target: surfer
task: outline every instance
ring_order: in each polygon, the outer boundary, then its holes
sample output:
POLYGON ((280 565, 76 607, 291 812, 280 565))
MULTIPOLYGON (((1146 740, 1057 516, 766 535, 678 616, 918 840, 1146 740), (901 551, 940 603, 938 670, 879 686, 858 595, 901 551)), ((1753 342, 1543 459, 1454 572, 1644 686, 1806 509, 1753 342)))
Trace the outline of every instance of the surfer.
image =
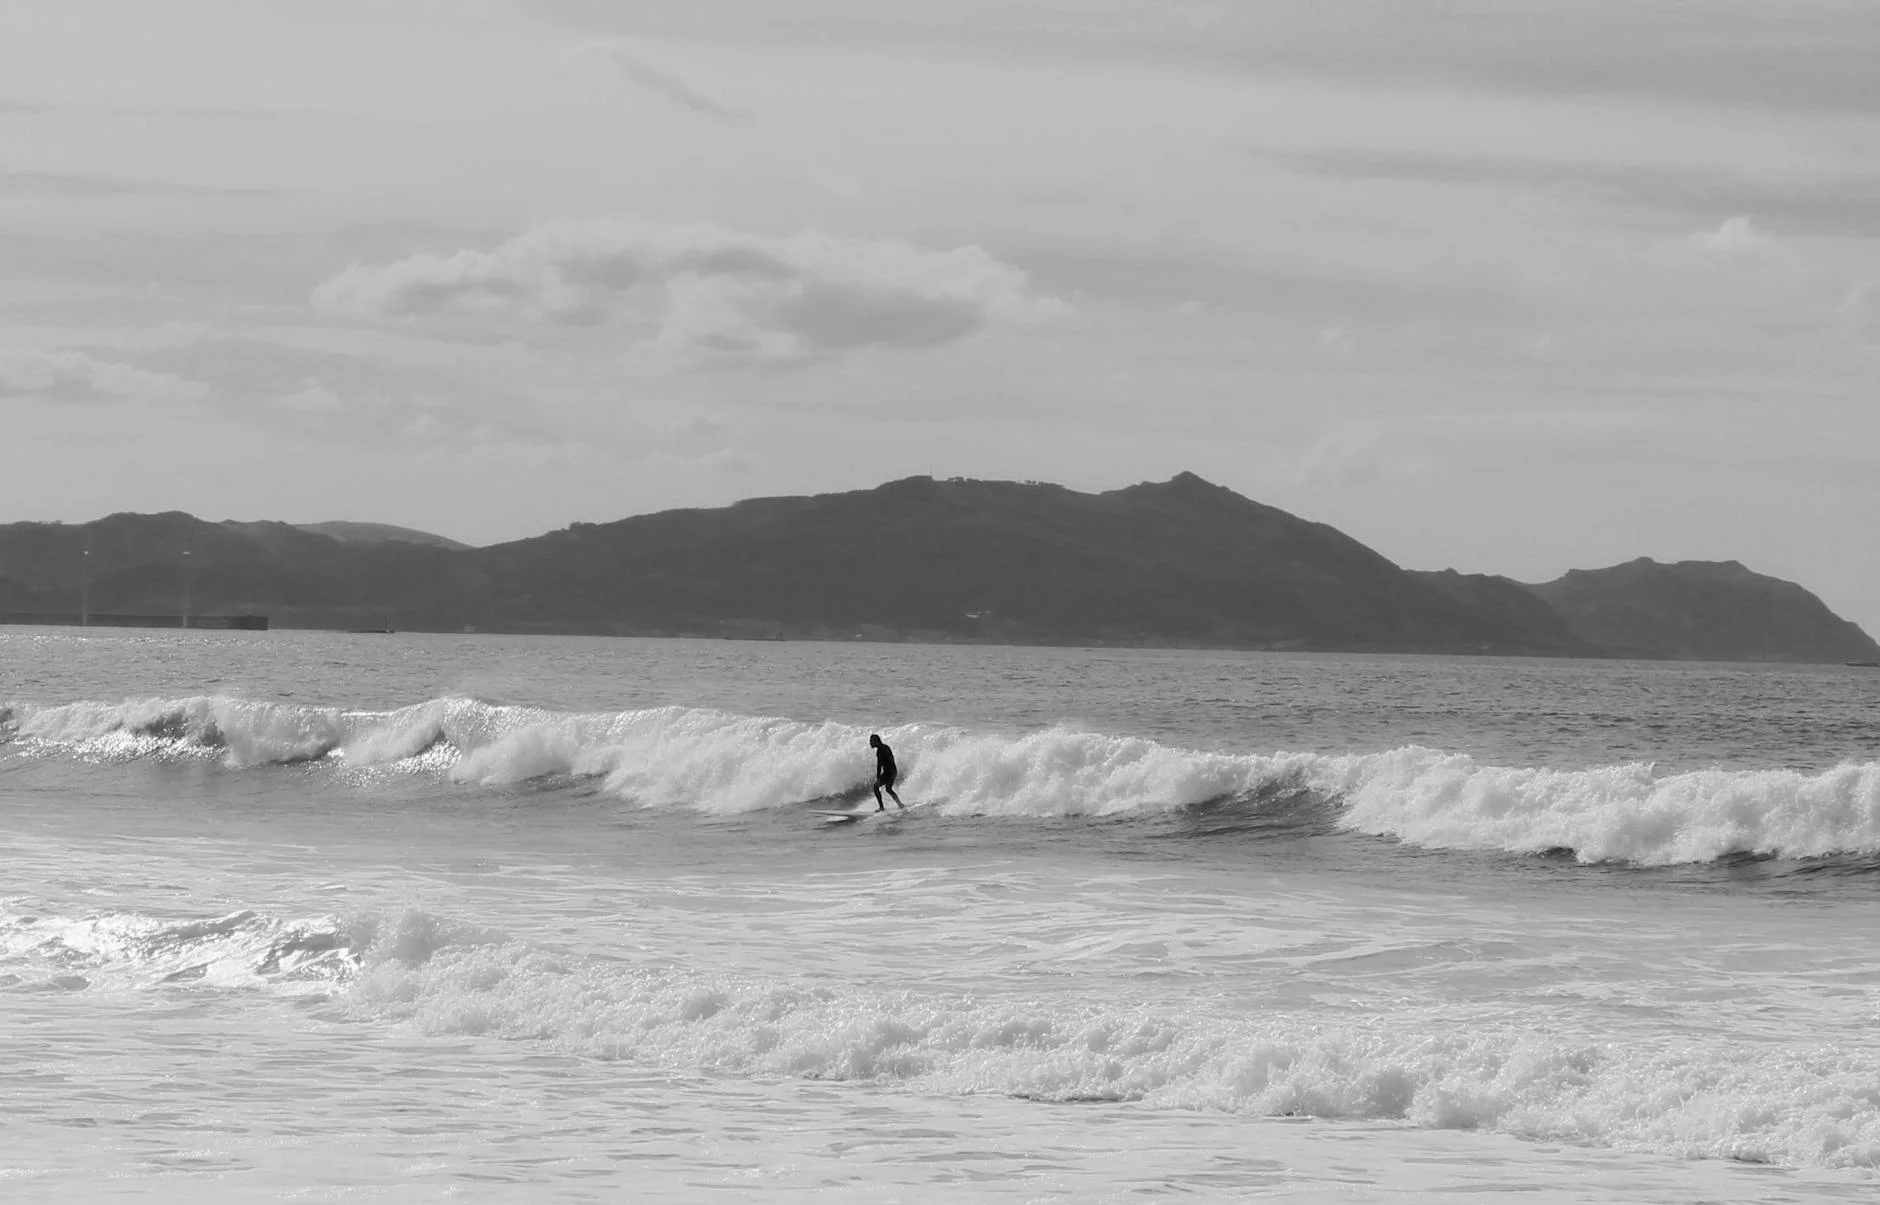
POLYGON ((870 734, 869 745, 876 750, 877 767, 874 791, 878 811, 885 811, 885 804, 882 798, 882 790, 886 790, 900 808, 904 809, 904 805, 894 788, 898 773, 892 750, 878 735, 870 734))

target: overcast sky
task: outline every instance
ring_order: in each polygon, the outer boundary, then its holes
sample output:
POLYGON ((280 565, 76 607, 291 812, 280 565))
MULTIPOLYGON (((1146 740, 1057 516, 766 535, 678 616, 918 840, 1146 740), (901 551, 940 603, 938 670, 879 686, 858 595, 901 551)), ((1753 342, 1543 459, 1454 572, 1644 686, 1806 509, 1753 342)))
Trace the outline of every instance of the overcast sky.
POLYGON ((7 0, 0 17, 0 519, 87 519, 115 510, 185 509, 208 517, 385 520, 483 543, 665 507, 872 485, 907 474, 1038 479, 1101 490, 1191 469, 1249 496, 1340 527, 1401 564, 1542 578, 1634 557, 1728 559, 1801 582, 1880 635, 1880 3, 1861 0, 653 0, 7 0))

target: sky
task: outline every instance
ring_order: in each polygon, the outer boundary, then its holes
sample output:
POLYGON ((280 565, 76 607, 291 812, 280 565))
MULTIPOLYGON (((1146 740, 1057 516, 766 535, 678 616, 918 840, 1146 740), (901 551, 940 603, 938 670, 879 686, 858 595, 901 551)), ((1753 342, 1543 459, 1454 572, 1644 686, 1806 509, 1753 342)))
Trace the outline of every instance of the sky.
POLYGON ((187 510, 210 518, 381 521, 483 544, 670 507, 860 487, 912 474, 1042 480, 1101 490, 1188 471, 1354 535, 1401 565, 1539 579, 1634 558, 1733 560, 1804 584, 1876 635, 1880 628, 1880 4, 1868 0, 352 0, 7 0, 0 31, 0 520, 84 520, 115 511, 187 510))

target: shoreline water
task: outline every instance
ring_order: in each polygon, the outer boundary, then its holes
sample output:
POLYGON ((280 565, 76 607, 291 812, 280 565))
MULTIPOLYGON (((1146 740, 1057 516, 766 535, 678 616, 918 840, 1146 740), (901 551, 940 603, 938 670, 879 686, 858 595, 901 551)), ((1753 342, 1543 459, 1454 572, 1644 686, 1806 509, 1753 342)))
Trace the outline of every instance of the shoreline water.
POLYGON ((1880 1055, 1857 1039, 1880 1015, 1880 966, 1869 941, 1880 899, 1871 679, 1838 669, 1222 654, 449 637, 130 633, 0 636, 13 673, 0 752, 0 834, 12 873, 0 903, 0 1003, 21 1088, 0 1167, 32 1200, 101 1193, 183 1199, 308 1190, 586 1200, 637 1189, 677 1201, 753 1186, 770 1198, 1119 1199, 1155 1184, 1225 1197, 1439 1200, 1470 1188, 1565 1200, 1860 1199, 1880 1172, 1880 1055), (867 731, 891 732, 913 811, 894 822, 819 828, 804 806, 867 777, 867 731), (1563 822, 1586 858, 1552 851, 1563 822))

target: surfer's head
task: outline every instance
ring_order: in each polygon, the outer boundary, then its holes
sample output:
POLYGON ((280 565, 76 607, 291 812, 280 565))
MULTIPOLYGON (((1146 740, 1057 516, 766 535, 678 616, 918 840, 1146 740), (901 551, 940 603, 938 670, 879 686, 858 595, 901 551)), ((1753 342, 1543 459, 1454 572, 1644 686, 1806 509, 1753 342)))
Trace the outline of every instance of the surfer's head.
POLYGON ((869 745, 872 747, 879 747, 881 744, 881 739, 878 734, 871 734, 869 738, 869 745))

